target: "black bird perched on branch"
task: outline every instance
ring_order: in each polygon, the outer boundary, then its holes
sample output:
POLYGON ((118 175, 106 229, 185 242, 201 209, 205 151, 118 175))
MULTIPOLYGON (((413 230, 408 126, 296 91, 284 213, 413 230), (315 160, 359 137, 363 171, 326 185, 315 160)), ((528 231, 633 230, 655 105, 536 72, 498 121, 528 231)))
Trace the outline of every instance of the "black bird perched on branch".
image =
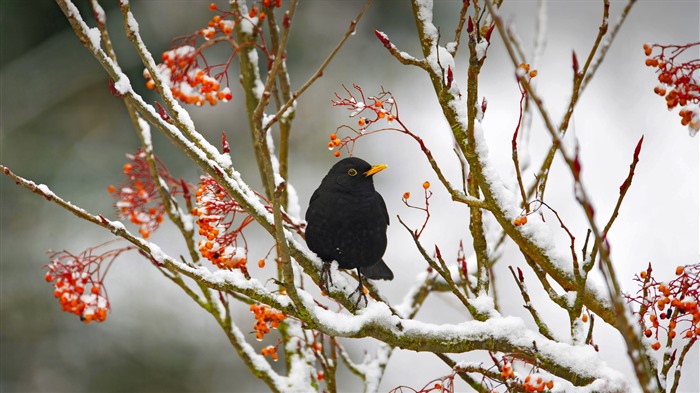
POLYGON ((372 176, 387 167, 383 164, 372 166, 364 160, 354 157, 350 157, 337 162, 330 170, 312 196, 305 217, 307 222, 306 233, 307 246, 325 262, 322 277, 327 288, 330 277, 328 269, 331 261, 337 261, 341 269, 357 269, 359 282, 358 290, 359 294, 358 301, 364 297, 362 278, 392 280, 394 276, 392 272, 382 259, 387 245, 386 229, 389 224, 389 217, 384 200, 374 187, 372 176))

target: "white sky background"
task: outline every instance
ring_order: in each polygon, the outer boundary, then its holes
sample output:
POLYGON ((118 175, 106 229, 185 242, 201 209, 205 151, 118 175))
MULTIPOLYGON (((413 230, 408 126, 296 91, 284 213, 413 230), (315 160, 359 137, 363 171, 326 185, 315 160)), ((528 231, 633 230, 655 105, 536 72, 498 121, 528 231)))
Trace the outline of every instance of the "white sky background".
MULTIPOLYGON (((698 138, 690 138, 676 111, 667 112, 664 100, 653 93, 657 75, 644 65, 643 42, 684 43, 698 40, 698 1, 638 1, 599 71, 581 98, 567 138, 577 137, 581 145, 583 179, 593 200, 600 225, 605 223, 617 200, 618 188, 627 174, 636 142, 643 133, 645 138, 634 181, 609 237, 619 280, 624 290, 635 291, 632 278, 651 261, 658 275, 671 278, 676 265, 697 263, 699 230, 698 138)), ((312 191, 336 159, 325 149, 329 134, 347 119, 345 110, 330 107, 330 98, 345 85, 360 84, 369 95, 383 87, 395 94, 403 122, 424 139, 453 183, 460 177, 449 131, 423 71, 396 63, 374 36, 373 29, 384 31, 399 48, 419 57, 418 42, 407 2, 377 0, 325 75, 300 100, 292 141, 291 181, 298 191, 304 213, 312 191), (405 22, 388 22, 398 17, 405 22)), ((392 302, 399 302, 417 273, 427 268, 395 215, 419 227, 423 218, 400 203, 403 192, 411 191, 413 202, 419 202, 424 179, 433 183, 432 217, 421 239, 428 250, 437 243, 448 261, 454 259, 461 239, 469 255, 468 217, 465 207, 452 205, 414 142, 401 134, 384 133, 359 140, 355 153, 373 163, 387 163, 390 168, 375 177, 375 186, 384 195, 392 221, 385 260, 397 275, 394 281, 377 283, 392 302)), ((112 341, 128 346, 131 336, 164 336, 201 345, 202 362, 221 359, 223 376, 229 367, 243 367, 210 319, 175 288, 139 261, 134 260, 112 267, 110 293, 113 310, 102 329, 88 332, 90 342, 99 346, 112 341)), ((538 68, 537 87, 552 117, 558 121, 569 98, 571 82, 571 52, 574 48, 582 65, 596 34, 602 12, 601 1, 554 1, 549 3, 547 48, 538 68)), ((483 122, 491 154, 503 177, 512 177, 510 142, 517 119, 519 93, 499 35, 495 30, 480 84, 480 94, 490 102, 483 122)), ((293 87, 300 86, 332 49, 362 5, 358 2, 301 1, 291 40, 289 55, 302 54, 304 62, 290 64, 293 87)), ((207 22, 206 2, 151 1, 134 5, 134 14, 141 24, 158 23, 163 29, 142 30, 146 43, 161 48, 173 36, 185 34, 207 22)), ((260 184, 246 141, 248 130, 235 119, 242 115, 243 101, 234 77, 231 87, 237 95, 231 104, 192 111, 196 122, 216 142, 224 128, 233 144, 234 162, 252 185, 260 184)), ((381 386, 384 392, 401 384, 418 388, 450 371, 431 355, 396 350, 381 386)), ((574 200, 568 172, 558 157, 550 176, 546 199, 573 231, 580 250, 585 233, 583 212, 574 200)), ((510 245, 497 267, 502 312, 530 319, 507 269, 507 265, 522 266, 531 289, 538 286, 515 248, 510 245)), ((536 11, 535 1, 506 1, 502 11, 530 54, 536 11)), ((447 296, 432 296, 417 317, 423 321, 452 323, 466 319, 462 307, 447 296)), ((609 365, 633 375, 618 334, 600 324, 594 337, 609 365)), ((39 259, 47 248, 79 250, 95 243, 93 234, 76 238, 70 231, 40 229, 39 259)), ((452 38, 461 1, 436 1, 435 23, 443 33, 443 44, 452 38)), ((551 140, 535 116, 531 138, 532 164, 538 167, 551 140)), ((565 314, 551 307, 543 293, 532 293, 534 302, 547 310, 545 317, 563 337, 568 330, 565 314)), ((687 359, 683 392, 699 391, 697 348, 687 359)), ((466 47, 463 42, 454 77, 465 92, 466 47)), ((251 242, 267 252, 269 239, 251 236, 251 242)), ((57 376, 37 370, 37 380, 56 383, 57 376)), ((610 22, 614 23, 624 2, 613 1, 610 22)), ((75 142, 86 150, 95 150, 89 135, 75 142)), ((354 356, 374 347, 372 340, 362 340, 354 356)), ((179 239, 178 235, 163 231, 154 235, 155 240, 179 239)), ((353 376, 342 379, 340 387, 360 387, 353 376)), ((568 246, 566 234, 552 227, 563 248, 568 246)), ((66 215, 46 224, 62 229, 66 215)), ((118 36, 119 15, 114 15, 112 36, 118 36)), ((57 178, 74 176, 71 167, 64 168, 57 178)), ((70 221, 76 232, 88 224, 70 221)), ((106 133, 116 132, 107 124, 99 124, 106 133)), ((82 195, 69 195, 69 199, 79 203, 82 195)), ((242 320, 241 325, 252 329, 252 321, 242 320)), ((526 180, 532 179, 532 170, 522 173, 526 180)), ((172 244, 173 256, 182 247, 172 244)), ((248 371, 236 369, 242 379, 248 371)), ((131 51, 127 43, 117 49, 131 51)), ((107 206, 106 194, 100 204, 107 206)), ((252 254, 251 262, 262 256, 252 254)), ((197 171, 187 180, 194 181, 197 171)))

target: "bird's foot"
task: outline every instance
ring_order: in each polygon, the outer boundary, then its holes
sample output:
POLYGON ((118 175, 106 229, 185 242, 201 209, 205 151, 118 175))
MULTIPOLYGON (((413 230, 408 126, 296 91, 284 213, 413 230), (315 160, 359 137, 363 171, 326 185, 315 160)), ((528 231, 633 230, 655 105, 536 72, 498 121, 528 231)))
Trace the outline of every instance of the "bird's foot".
POLYGON ((360 278, 359 284, 357 288, 353 293, 352 296, 357 295, 357 299, 354 306, 354 309, 357 310, 361 301, 364 300, 365 306, 366 308, 368 304, 368 300, 367 297, 365 293, 365 288, 363 284, 361 279, 360 278))

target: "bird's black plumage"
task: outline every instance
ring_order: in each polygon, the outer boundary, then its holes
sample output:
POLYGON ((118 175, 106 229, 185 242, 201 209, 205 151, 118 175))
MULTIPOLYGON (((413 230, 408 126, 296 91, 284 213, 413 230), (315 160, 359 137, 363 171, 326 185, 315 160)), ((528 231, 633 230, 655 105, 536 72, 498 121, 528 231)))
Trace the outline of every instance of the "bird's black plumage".
POLYGON ((387 246, 386 230, 389 223, 389 217, 384 200, 374 187, 372 176, 387 166, 383 165, 372 166, 365 161, 355 157, 350 157, 337 162, 330 170, 312 196, 306 214, 306 240, 308 247, 325 262, 337 261, 341 269, 358 269, 360 284, 363 276, 372 279, 393 280, 393 274, 382 258, 387 246))

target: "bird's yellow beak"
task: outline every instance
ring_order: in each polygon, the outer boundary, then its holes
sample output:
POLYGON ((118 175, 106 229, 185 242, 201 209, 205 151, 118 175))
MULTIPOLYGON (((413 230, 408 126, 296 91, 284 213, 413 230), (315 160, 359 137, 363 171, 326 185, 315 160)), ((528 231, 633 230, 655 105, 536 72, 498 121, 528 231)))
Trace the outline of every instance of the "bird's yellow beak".
POLYGON ((369 170, 363 173, 363 175, 367 177, 375 174, 387 168, 387 165, 385 164, 379 164, 374 166, 369 170))

